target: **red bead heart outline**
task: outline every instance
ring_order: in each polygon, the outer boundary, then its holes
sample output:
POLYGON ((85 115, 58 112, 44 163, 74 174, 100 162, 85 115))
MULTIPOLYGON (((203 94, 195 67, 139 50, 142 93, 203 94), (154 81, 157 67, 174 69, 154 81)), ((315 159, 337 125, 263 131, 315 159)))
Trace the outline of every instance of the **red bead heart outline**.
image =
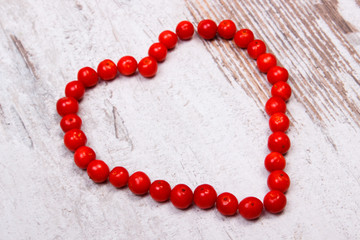
POLYGON ((147 175, 142 172, 135 172, 129 177, 128 171, 122 167, 115 167, 111 172, 108 166, 102 160, 96 160, 96 154, 92 149, 86 146, 87 139, 85 134, 80 130, 82 123, 81 118, 76 115, 78 111, 78 101, 83 97, 86 87, 92 87, 97 84, 99 77, 104 81, 113 80, 117 75, 118 70, 123 75, 129 76, 135 73, 137 68, 142 76, 149 78, 155 76, 157 69, 157 63, 166 60, 167 50, 175 47, 178 39, 185 40, 191 39, 194 33, 194 26, 188 21, 181 21, 176 28, 176 34, 168 30, 162 32, 159 36, 159 42, 151 45, 148 52, 149 56, 144 58, 137 64, 136 60, 130 56, 121 57, 117 65, 109 59, 100 62, 97 71, 89 67, 81 68, 78 74, 78 80, 70 82, 65 87, 65 96, 57 101, 57 112, 63 117, 60 123, 61 127, 65 133, 64 138, 65 147, 74 152, 74 160, 77 166, 87 170, 89 176, 94 182, 99 183, 109 180, 111 184, 119 188, 127 185, 134 194, 139 195, 150 194, 155 201, 164 202, 170 199, 174 206, 180 209, 186 209, 194 202, 199 208, 204 209, 212 208, 216 203, 216 207, 224 216, 233 215, 238 211, 246 219, 256 219, 261 215, 264 205, 266 210, 271 213, 277 213, 282 212, 286 204, 286 198, 284 194, 290 185, 290 180, 288 176, 283 170, 286 163, 283 156, 288 150, 290 146, 290 140, 284 132, 289 128, 289 118, 285 115, 286 109, 286 101, 291 97, 291 88, 286 82, 289 76, 286 69, 278 66, 274 55, 266 52, 266 46, 263 41, 254 38, 253 33, 248 29, 242 29, 236 32, 236 26, 232 20, 224 20, 217 26, 214 21, 207 19, 199 22, 197 29, 199 36, 206 40, 213 40, 217 34, 222 38, 227 40, 234 39, 235 44, 241 48, 246 48, 250 57, 257 60, 257 66, 261 72, 266 73, 268 81, 273 85, 270 98, 264 107, 270 117, 269 124, 273 133, 269 136, 268 147, 271 152, 265 157, 265 167, 270 173, 267 181, 270 191, 264 196, 264 204, 256 197, 247 197, 239 203, 235 196, 230 193, 223 193, 218 196, 214 188, 206 183, 197 187, 194 192, 184 184, 178 184, 172 189, 165 180, 156 180, 152 183, 147 175))

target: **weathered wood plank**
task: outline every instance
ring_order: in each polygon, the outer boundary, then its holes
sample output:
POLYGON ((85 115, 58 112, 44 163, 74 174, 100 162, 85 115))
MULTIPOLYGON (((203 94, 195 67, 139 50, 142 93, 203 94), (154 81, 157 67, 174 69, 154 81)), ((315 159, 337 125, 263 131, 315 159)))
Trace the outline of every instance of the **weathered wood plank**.
MULTIPOLYGON (((356 239, 360 237, 360 171, 358 162, 360 138, 360 88, 359 25, 339 10, 341 6, 357 6, 349 10, 355 19, 360 12, 359 1, 288 1, 282 0, 250 1, 199 0, 169 1, 57 1, 48 2, 38 1, 15 0, 0 2, 0 149, 2 156, 0 163, 0 239, 251 239, 356 239), (158 204, 149 197, 135 197, 126 189, 115 190, 109 184, 97 185, 91 182, 84 171, 77 169, 62 142, 63 134, 58 126, 59 119, 55 110, 56 100, 64 95, 63 89, 66 83, 76 78, 77 69, 87 65, 94 67, 104 58, 116 60, 127 53, 139 59, 146 55, 148 47, 163 29, 174 29, 179 20, 188 19, 196 24, 203 18, 211 18, 219 22, 226 17, 235 20, 238 27, 249 28, 267 44, 268 50, 277 56, 280 64, 289 69, 293 96, 287 106, 292 125, 288 133, 293 143, 292 149, 286 156, 288 163, 286 170, 292 179, 292 186, 287 194, 288 206, 284 214, 274 216, 266 213, 258 221, 248 222, 239 217, 225 218, 214 210, 201 211, 194 206, 186 211, 178 211, 170 203, 158 204)), ((147 81, 138 75, 129 78, 121 77, 111 82, 100 82, 96 88, 89 89, 81 103, 80 113, 89 144, 109 166, 123 165, 131 172, 143 170, 153 179, 167 179, 173 187, 176 183, 186 183, 193 189, 202 182, 212 184, 218 192, 230 191, 240 199, 250 194, 262 198, 267 191, 266 183, 267 173, 262 166, 267 151, 266 143, 269 132, 263 106, 270 94, 265 75, 258 72, 254 61, 248 58, 246 51, 239 49, 229 40, 202 41, 195 35, 192 41, 178 42, 177 47, 168 53, 167 61, 160 64, 156 78, 147 81)))

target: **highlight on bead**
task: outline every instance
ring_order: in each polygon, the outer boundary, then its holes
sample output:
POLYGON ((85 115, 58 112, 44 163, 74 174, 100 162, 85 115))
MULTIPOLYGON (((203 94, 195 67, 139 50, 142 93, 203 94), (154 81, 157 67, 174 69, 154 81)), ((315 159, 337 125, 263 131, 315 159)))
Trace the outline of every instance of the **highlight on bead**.
POLYGON ((218 24, 209 18, 198 22, 197 29, 198 36, 206 41, 217 39, 221 41, 234 41, 235 51, 246 51, 249 57, 253 59, 255 65, 260 73, 266 75, 267 83, 271 89, 271 96, 265 104, 265 111, 269 117, 269 126, 272 133, 268 137, 267 147, 271 152, 265 157, 264 166, 269 172, 267 183, 269 190, 262 201, 256 197, 252 196, 245 197, 239 202, 234 194, 227 192, 223 192, 218 195, 214 187, 208 184, 202 184, 196 187, 194 191, 186 184, 178 184, 171 188, 170 183, 165 180, 157 180, 151 181, 147 174, 141 171, 130 173, 124 166, 115 166, 111 171, 105 162, 96 158, 96 152, 87 145, 87 137, 81 129, 82 121, 78 115, 79 103, 88 89, 96 86, 100 80, 105 81, 115 80, 118 76, 125 77, 137 76, 149 79, 156 75, 160 63, 166 60, 171 49, 182 43, 177 41, 188 41, 194 37, 195 27, 191 22, 186 20, 182 21, 176 26, 175 31, 167 30, 160 33, 158 37, 158 42, 153 43, 149 48, 146 56, 137 61, 133 56, 125 55, 120 57, 116 65, 111 59, 106 59, 100 62, 97 67, 82 67, 77 74, 77 79, 67 83, 64 92, 66 97, 61 97, 56 104, 57 113, 62 117, 60 124, 61 128, 64 133, 64 144, 70 151, 74 152, 74 162, 78 167, 87 171, 89 178, 96 183, 110 182, 116 188, 122 188, 127 187, 135 195, 149 195, 158 203, 171 202, 177 209, 186 210, 193 204, 200 209, 208 209, 215 208, 222 216, 231 216, 239 213, 244 219, 251 220, 259 218, 263 212, 263 208, 270 213, 278 213, 284 210, 287 200, 285 194, 290 186, 290 178, 284 171, 286 164, 284 154, 289 150, 291 145, 290 140, 286 133, 290 125, 290 121, 286 114, 286 103, 291 95, 291 88, 288 82, 289 74, 286 68, 278 66, 278 61, 275 55, 267 52, 266 44, 261 40, 256 38, 251 30, 243 28, 237 31, 236 23, 228 19, 222 21, 218 24))

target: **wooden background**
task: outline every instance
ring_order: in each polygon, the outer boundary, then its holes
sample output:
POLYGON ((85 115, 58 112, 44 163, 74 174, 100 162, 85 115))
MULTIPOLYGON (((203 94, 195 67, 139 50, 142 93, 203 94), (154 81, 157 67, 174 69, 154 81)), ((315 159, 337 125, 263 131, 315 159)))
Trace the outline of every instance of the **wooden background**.
MULTIPOLYGON (((0 0, 0 223, 0 239, 280 239, 360 239, 360 80, 360 25, 360 4, 359 0, 265 1, 225 1, 105 0, 50 1, 0 0), (195 207, 182 211, 175 209, 170 203, 158 204, 149 197, 138 197, 131 194, 128 189, 115 189, 109 184, 96 185, 89 180, 86 173, 75 166, 70 152, 63 146, 62 133, 55 107, 57 99, 63 96, 66 83, 75 79, 78 69, 85 66, 96 67, 101 60, 108 58, 117 61, 122 56, 130 54, 139 60, 146 55, 148 47, 157 40, 158 33, 166 29, 174 30, 179 21, 187 19, 196 24, 203 18, 211 18, 217 22, 228 18, 234 20, 239 28, 251 28, 257 37, 264 40, 268 48, 289 71, 293 95, 288 104, 288 111, 292 124, 288 134, 292 141, 292 148, 286 156, 288 163, 286 170, 291 177, 292 185, 287 194, 288 204, 284 214, 274 215, 266 213, 257 221, 247 221, 238 216, 226 218, 214 210, 202 211, 195 207)), ((143 170, 153 179, 167 179, 172 186, 179 183, 188 184, 193 190, 198 184, 209 183, 219 192, 230 191, 240 199, 250 195, 262 198, 268 190, 266 184, 267 173, 262 164, 267 152, 266 141, 270 132, 263 106, 269 96, 270 86, 245 51, 236 48, 233 43, 218 39, 207 43, 195 35, 191 41, 180 42, 159 67, 158 75, 149 81, 138 75, 129 78, 119 77, 110 83, 100 82, 97 87, 86 92, 79 114, 83 120, 83 128, 88 137, 88 143, 109 166, 123 165, 131 172, 143 170)))

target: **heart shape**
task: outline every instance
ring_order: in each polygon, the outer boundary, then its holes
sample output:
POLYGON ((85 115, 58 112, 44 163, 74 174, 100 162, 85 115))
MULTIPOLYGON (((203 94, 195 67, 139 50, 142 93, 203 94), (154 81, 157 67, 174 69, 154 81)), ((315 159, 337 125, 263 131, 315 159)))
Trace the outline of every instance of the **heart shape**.
POLYGON ((291 97, 291 87, 285 82, 289 79, 287 70, 277 65, 277 61, 274 55, 266 52, 266 46, 263 41, 254 38, 253 34, 248 28, 237 31, 234 22, 230 20, 224 20, 218 25, 212 20, 207 19, 199 22, 197 29, 198 35, 207 41, 215 38, 217 34, 223 39, 227 40, 234 39, 235 44, 240 48, 247 49, 249 56, 257 61, 257 66, 260 71, 267 74, 267 79, 272 86, 271 95, 265 106, 265 110, 270 117, 269 124, 272 133, 268 139, 268 147, 271 152, 265 157, 265 167, 270 172, 267 181, 270 190, 265 196, 263 202, 254 197, 248 197, 239 202, 233 194, 226 192, 219 195, 211 185, 203 184, 197 187, 194 192, 184 184, 179 184, 172 188, 165 180, 156 180, 151 183, 150 178, 143 172, 138 171, 129 176, 128 171, 123 167, 115 167, 111 171, 105 162, 96 159, 96 154, 90 147, 86 146, 87 138, 81 129, 82 121, 78 114, 78 101, 82 99, 86 88, 95 87, 100 77, 104 82, 115 79, 119 71, 121 75, 130 76, 138 70, 141 75, 146 78, 153 78, 157 71, 158 63, 165 60, 169 49, 175 48, 178 40, 191 40, 195 31, 193 25, 187 21, 180 22, 176 28, 176 33, 168 30, 162 32, 159 36, 159 42, 151 45, 148 52, 148 56, 142 59, 137 63, 136 59, 130 56, 121 57, 117 65, 107 58, 98 65, 97 71, 89 67, 84 67, 78 71, 78 80, 70 82, 65 87, 65 96, 57 101, 57 111, 62 118, 60 124, 62 129, 65 133, 64 138, 64 143, 67 148, 74 152, 74 161, 79 168, 86 169, 89 176, 96 184, 108 181, 117 188, 128 186, 135 195, 144 195, 149 192, 154 201, 165 202, 170 199, 173 205, 180 209, 186 209, 193 203, 202 209, 212 208, 215 204, 220 213, 226 216, 233 215, 238 211, 246 219, 256 219, 262 214, 264 204, 266 210, 271 213, 277 213, 282 212, 286 204, 286 198, 284 194, 290 186, 290 180, 288 176, 283 170, 286 163, 283 156, 288 150, 290 146, 290 141, 285 132, 288 128, 290 123, 288 118, 285 114, 286 110, 286 101, 291 97))

